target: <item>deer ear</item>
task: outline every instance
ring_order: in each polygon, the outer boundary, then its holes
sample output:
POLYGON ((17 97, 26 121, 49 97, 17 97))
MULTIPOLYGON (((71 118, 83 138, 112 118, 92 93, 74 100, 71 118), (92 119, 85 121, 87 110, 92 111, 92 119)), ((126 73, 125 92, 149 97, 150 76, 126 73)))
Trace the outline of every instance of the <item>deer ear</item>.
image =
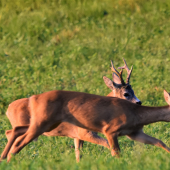
POLYGON ((169 106, 170 104, 170 97, 169 93, 165 90, 164 91, 164 96, 165 100, 168 104, 169 106))
POLYGON ((112 74, 113 82, 117 84, 121 84, 121 81, 119 77, 114 73, 112 74))
POLYGON ((112 91, 114 88, 114 87, 113 83, 110 79, 105 76, 103 76, 103 79, 107 87, 111 89, 112 91))

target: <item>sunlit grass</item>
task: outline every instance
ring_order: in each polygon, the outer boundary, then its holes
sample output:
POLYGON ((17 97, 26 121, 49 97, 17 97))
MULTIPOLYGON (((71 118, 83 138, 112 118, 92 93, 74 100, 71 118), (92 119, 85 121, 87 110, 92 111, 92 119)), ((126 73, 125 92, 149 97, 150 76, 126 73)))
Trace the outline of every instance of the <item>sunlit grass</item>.
MULTIPOLYGON (((55 89, 79 91, 102 95, 107 95, 110 91, 105 85, 102 78, 104 76, 111 78, 110 60, 113 60, 116 67, 123 65, 123 56, 126 60, 129 67, 133 65, 133 70, 131 78, 131 83, 136 95, 143 103, 143 105, 156 106, 166 105, 163 95, 163 88, 170 92, 170 59, 169 55, 170 41, 170 24, 169 20, 170 14, 170 1, 166 0, 159 1, 157 0, 103 0, 99 1, 95 0, 59 0, 55 1, 51 0, 29 0, 25 1, 17 0, 13 1, 5 0, 1 0, 0 3, 0 105, 0 131, 0 152, 4 149, 6 143, 5 130, 12 128, 5 114, 8 104, 17 99, 55 89)), ((83 156, 80 163, 75 163, 74 147, 73 140, 69 138, 58 137, 50 138, 41 136, 37 142, 32 142, 17 155, 12 160, 8 165, 4 160, 0 165, 0 169, 41 169, 103 169, 169 169, 169 155, 162 149, 147 145, 140 144, 123 137, 119 139, 122 155, 120 159, 116 159, 112 157, 108 149, 88 143, 86 143, 82 151, 83 156)), ((167 123, 156 123, 156 124, 145 126, 144 131, 148 134, 160 139, 170 146, 169 133, 170 125, 167 123)))

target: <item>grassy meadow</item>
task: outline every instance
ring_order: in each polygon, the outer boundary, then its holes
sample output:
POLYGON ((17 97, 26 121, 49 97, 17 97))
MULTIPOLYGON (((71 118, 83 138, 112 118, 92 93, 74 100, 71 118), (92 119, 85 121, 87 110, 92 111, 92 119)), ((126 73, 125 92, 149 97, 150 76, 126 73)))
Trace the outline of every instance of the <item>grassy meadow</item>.
MULTIPOLYGON (((17 99, 26 97, 55 89, 86 92, 101 95, 107 95, 110 91, 103 81, 103 76, 111 77, 110 60, 113 60, 115 67, 123 66, 123 62, 122 58, 124 57, 129 67, 133 64, 133 71, 131 77, 131 84, 137 97, 142 101, 143 105, 154 106, 161 106, 166 105, 163 95, 163 88, 170 92, 170 1, 166 0, 55 0, 17 0, 13 1, 7 0, 0 0, 0 152, 2 152, 7 141, 4 131, 12 128, 5 114, 8 106, 11 102, 17 99)), ((38 142, 32 142, 27 146, 8 163, 6 161, 1 162, 0 169, 11 170, 26 170, 81 169, 103 170, 122 169, 129 169, 133 170, 140 169, 162 169, 160 170, 170 169, 170 155, 162 149, 132 141, 125 137, 120 137, 119 142, 121 150, 121 157, 117 159, 111 156, 110 151, 104 147, 85 142, 84 147, 81 151, 82 157, 80 163, 76 163, 75 159, 73 139, 65 137, 50 137, 40 136, 38 142)), ((170 123, 160 122, 145 127, 144 130, 147 134, 160 139, 170 147, 170 123)), ((127 76, 124 71, 124 78, 127 76)))

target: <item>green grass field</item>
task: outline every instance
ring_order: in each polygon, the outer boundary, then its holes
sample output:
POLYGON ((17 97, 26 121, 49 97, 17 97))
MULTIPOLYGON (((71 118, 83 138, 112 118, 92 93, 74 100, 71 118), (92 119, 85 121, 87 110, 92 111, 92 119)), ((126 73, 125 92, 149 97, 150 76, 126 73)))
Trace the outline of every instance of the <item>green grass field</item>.
MULTIPOLYGON (((143 103, 143 105, 154 106, 161 106, 166 105, 163 95, 163 88, 170 92, 170 1, 166 0, 76 0, 28 0, 24 1, 20 0, 11 1, 7 0, 0 0, 0 116, 0 153, 4 148, 7 141, 5 134, 5 130, 10 129, 11 125, 5 115, 9 103, 17 99, 27 97, 47 91, 57 89, 86 92, 101 95, 107 95, 110 91, 103 82, 103 76, 111 77, 110 60, 113 60, 116 67, 123 66, 123 57, 125 58, 129 67, 133 65, 134 67, 131 78, 131 83, 136 95, 143 103)), ((79 169, 105 170, 120 169, 129 169, 133 170, 140 169, 162 169, 160 170, 170 169, 170 155, 162 149, 156 147, 135 142, 130 140, 125 137, 120 137, 119 141, 121 149, 121 158, 117 159, 112 157, 108 149, 86 142, 82 151, 82 160, 77 164, 75 159, 73 139, 61 137, 48 137, 40 136, 38 142, 32 142, 27 146, 8 163, 4 160, 0 165, 0 169, 4 170, 28 170, 79 169)), ((170 147, 170 123, 160 122, 145 127, 144 131, 148 134, 160 139, 170 147)))

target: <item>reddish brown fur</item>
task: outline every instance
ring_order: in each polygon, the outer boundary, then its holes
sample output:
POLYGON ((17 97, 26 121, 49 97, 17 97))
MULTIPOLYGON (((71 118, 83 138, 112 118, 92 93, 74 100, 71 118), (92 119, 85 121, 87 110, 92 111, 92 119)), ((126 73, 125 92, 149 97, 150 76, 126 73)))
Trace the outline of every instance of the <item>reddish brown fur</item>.
MULTIPOLYGON (((81 128, 69 123, 65 122, 63 122, 56 128, 48 132, 43 133, 44 135, 49 136, 67 136, 73 138, 74 138, 75 147, 76 153, 76 158, 78 162, 79 160, 79 148, 83 146, 83 140, 102 145, 106 147, 109 147, 107 142, 108 141, 104 139, 97 135, 97 133, 81 128)), ((29 101, 28 97, 23 99, 20 99, 15 101, 10 104, 7 111, 7 115, 12 125, 13 129, 14 130, 10 130, 6 131, 6 135, 8 139, 12 136, 13 138, 16 136, 11 134, 19 133, 17 131, 20 133, 23 132, 23 134, 25 133, 28 128, 30 123, 30 113, 28 105, 29 101), (21 131, 20 128, 16 128, 19 126, 26 126, 27 124, 27 129, 25 128, 21 131)), ((122 77, 121 76, 121 80, 117 75, 113 74, 113 82, 109 79, 107 77, 103 77, 106 85, 113 91, 107 96, 113 97, 117 97, 125 99, 135 103, 138 103, 139 101, 134 94, 133 90, 132 90, 130 85, 129 88, 125 88, 129 84, 121 84, 122 77), (124 96, 125 92, 127 94, 128 92, 129 96, 128 97, 124 96), (114 85, 114 84, 118 84, 118 88, 114 85)), ((129 74, 128 76, 128 80, 130 78, 129 74)), ((117 70, 115 71, 119 74, 117 70)), ((125 59, 124 62, 126 64, 125 59)))
MULTIPOLYGON (((63 122, 56 128, 48 132, 43 133, 43 135, 50 136, 67 136, 73 138, 74 138, 76 157, 77 161, 79 161, 79 148, 83 146, 83 140, 87 141, 104 146, 108 148, 109 146, 107 140, 97 135, 97 133, 81 128, 69 123, 65 122, 63 122)), ((25 99, 20 99, 13 102, 9 105, 7 112, 7 116, 9 119, 11 123, 13 128, 16 131, 15 127, 19 126, 23 126, 27 125, 29 128, 30 120, 29 106, 28 108, 29 99, 27 98, 23 98, 25 99)), ((128 100, 135 103, 139 102, 139 99, 137 99, 130 85, 127 89, 127 84, 120 84, 121 83, 119 77, 117 77, 114 73, 113 76, 113 82, 109 79, 106 77, 104 77, 105 84, 113 91, 107 96, 112 97, 117 97, 128 100), (119 84, 119 87, 120 88, 115 87, 114 84, 115 83, 119 84), (127 99, 124 95, 125 93, 127 94, 128 92, 129 96, 127 99)), ((13 130, 8 130, 6 134, 7 138, 9 139, 11 135, 13 130)), ((25 133, 24 131, 21 132, 25 133)))
POLYGON ((111 97, 115 97, 113 91, 112 91, 106 96, 111 97))
MULTIPOLYGON (((147 136, 141 130, 142 126, 147 124, 159 121, 170 121, 170 111, 169 107, 150 107, 140 106, 124 100, 116 98, 111 98, 89 94, 77 92, 63 91, 50 91, 39 95, 35 95, 29 98, 28 104, 30 112, 30 124, 27 131, 23 135, 14 133, 14 137, 9 139, 8 143, 3 152, 1 156, 2 160, 8 154, 8 162, 11 157, 11 153, 15 154, 19 152, 22 148, 34 139, 43 133, 53 129, 57 127, 61 122, 68 122, 75 125, 86 129, 103 133, 107 137, 110 147, 112 150, 112 155, 118 155, 119 147, 117 137, 122 135, 126 135, 130 138, 145 143, 153 144, 162 148, 169 152, 170 150, 164 143, 154 138, 147 136)), ((164 96, 166 97, 169 95, 165 92, 164 96)), ((18 128, 21 129, 26 127, 24 126, 18 128)))

